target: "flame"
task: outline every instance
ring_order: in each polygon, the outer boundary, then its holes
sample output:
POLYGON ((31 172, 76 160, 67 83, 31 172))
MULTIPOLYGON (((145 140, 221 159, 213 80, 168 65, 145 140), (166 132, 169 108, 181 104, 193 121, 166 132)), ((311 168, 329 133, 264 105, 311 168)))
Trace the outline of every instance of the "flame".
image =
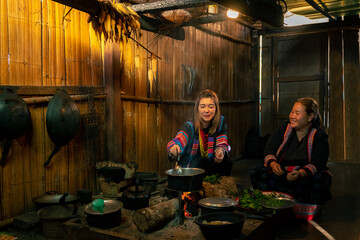
POLYGON ((187 217, 192 217, 192 214, 187 211, 187 207, 188 201, 186 201, 186 199, 191 200, 192 200, 191 193, 192 192, 183 192, 182 196, 181 197, 184 202, 184 216, 187 217))

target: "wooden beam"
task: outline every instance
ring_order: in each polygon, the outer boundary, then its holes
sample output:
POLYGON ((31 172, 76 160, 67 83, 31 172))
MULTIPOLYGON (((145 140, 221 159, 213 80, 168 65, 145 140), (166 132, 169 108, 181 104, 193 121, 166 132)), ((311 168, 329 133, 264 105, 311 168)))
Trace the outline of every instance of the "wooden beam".
POLYGON ((58 90, 62 89, 66 90, 69 95, 88 94, 90 93, 94 95, 101 95, 105 93, 104 87, 95 86, 93 87, 88 87, 66 86, 18 86, 8 85, 5 85, 1 86, 0 91, 1 92, 5 89, 11 89, 17 94, 21 96, 49 96, 54 95, 56 94, 58 90))
MULTIPOLYGON (((184 40, 185 38, 185 32, 183 29, 179 28, 174 31, 170 33, 166 32, 162 32, 160 28, 158 27, 159 25, 159 21, 154 20, 150 20, 153 18, 151 18, 143 16, 139 19, 141 25, 141 29, 147 31, 164 35, 177 40, 184 40)), ((52 0, 55 2, 71 7, 80 11, 85 12, 93 16, 96 16, 100 8, 100 3, 96 0, 52 0)))
POLYGON ((99 2, 96 0, 51 0, 59 3, 87 13, 93 16, 94 16, 99 12, 100 6, 99 2))
POLYGON ((154 12, 158 11, 162 11, 178 9, 179 9, 202 6, 210 3, 210 1, 206 0, 166 0, 162 1, 158 1, 149 3, 137 4, 131 6, 131 8, 137 12, 138 14, 154 12))
POLYGON ((254 19, 262 21, 275 27, 283 27, 284 19, 282 11, 282 6, 274 4, 274 1, 270 0, 265 1, 249 0, 215 0, 213 1, 221 5, 232 9, 240 12, 240 13, 250 17, 254 19))
POLYGON ((217 31, 217 32, 213 30, 206 27, 200 26, 196 26, 196 28, 204 32, 214 36, 220 37, 227 40, 235 43, 244 44, 251 46, 253 46, 253 43, 251 41, 247 41, 242 39, 237 38, 228 34, 217 31))
POLYGON ((312 0, 305 0, 306 2, 316 10, 328 18, 329 18, 330 21, 336 21, 336 18, 335 17, 331 15, 321 7, 315 2, 312 0))
POLYGON ((167 36, 176 40, 184 40, 185 38, 185 32, 183 28, 179 27, 169 30, 166 31, 162 30, 161 26, 163 26, 167 23, 165 23, 160 20, 153 18, 141 15, 140 21, 141 27, 141 29, 166 36, 167 36))
POLYGON ((322 23, 306 25, 293 27, 288 27, 279 29, 269 30, 265 30, 265 36, 268 37, 274 37, 287 36, 303 34, 310 34, 323 32, 327 32, 343 30, 348 29, 353 29, 355 30, 360 28, 360 20, 358 16, 355 16, 357 17, 346 19, 345 17, 345 21, 334 21, 326 23, 322 23))

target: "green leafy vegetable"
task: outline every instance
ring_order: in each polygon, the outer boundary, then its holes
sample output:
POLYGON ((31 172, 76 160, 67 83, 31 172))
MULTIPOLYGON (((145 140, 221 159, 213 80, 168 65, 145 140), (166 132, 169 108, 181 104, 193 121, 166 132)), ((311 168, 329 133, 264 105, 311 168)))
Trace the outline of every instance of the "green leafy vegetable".
POLYGON ((219 182, 219 174, 214 174, 216 175, 212 175, 206 176, 203 180, 204 182, 208 182, 212 184, 218 184, 219 182))
POLYGON ((276 195, 274 191, 272 194, 267 195, 263 194, 259 189, 251 190, 246 188, 243 192, 242 196, 239 198, 238 202, 238 206, 244 208, 248 209, 252 209, 258 211, 262 209, 262 204, 265 204, 266 206, 273 207, 280 207, 284 205, 284 201, 277 199, 276 200, 276 195))

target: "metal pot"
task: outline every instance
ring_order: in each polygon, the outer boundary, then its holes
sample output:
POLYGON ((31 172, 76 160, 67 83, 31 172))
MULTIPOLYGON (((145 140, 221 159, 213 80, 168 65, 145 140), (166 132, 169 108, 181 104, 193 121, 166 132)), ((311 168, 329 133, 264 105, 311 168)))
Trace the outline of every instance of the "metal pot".
POLYGON ((40 208, 56 205, 63 204, 73 204, 78 202, 79 197, 75 195, 70 195, 67 193, 62 194, 58 194, 55 192, 46 192, 46 195, 39 197, 33 200, 34 203, 40 208))
POLYGON ((65 230, 63 224, 65 222, 78 216, 77 215, 76 213, 77 209, 72 205, 58 205, 56 206, 49 206, 41 209, 37 212, 41 221, 41 224, 43 228, 44 232, 44 234, 48 237, 52 239, 64 239, 65 234, 65 230))
POLYGON ((60 90, 50 101, 48 105, 46 116, 46 126, 48 134, 55 146, 47 161, 45 162, 44 166, 47 166, 50 162, 51 158, 60 150, 61 146, 65 145, 73 138, 74 138, 78 131, 80 126, 80 113, 78 107, 65 90, 60 90))
POLYGON ((124 204, 124 208, 132 210, 135 210, 147 207, 149 206, 149 196, 147 192, 145 192, 143 187, 141 186, 131 186, 125 191, 124 192, 122 196, 122 200, 124 204))
POLYGON ((146 193, 150 194, 156 190, 157 184, 160 177, 157 172, 136 172, 133 176, 137 179, 139 179, 139 185, 143 187, 146 193))
POLYGON ((12 140, 20 137, 25 134, 30 125, 31 119, 29 110, 27 105, 23 99, 19 96, 11 89, 5 89, 0 95, 0 140, 6 139, 2 154, 0 161, 0 165, 3 165, 11 147, 12 140))
POLYGON ((91 203, 86 206, 84 210, 84 212, 86 215, 86 220, 89 226, 105 229, 114 227, 118 226, 121 222, 121 209, 123 205, 120 201, 114 200, 104 200, 104 209, 103 213, 94 210, 92 205, 91 203))
POLYGON ((237 203, 237 201, 233 199, 224 197, 207 197, 209 198, 204 198, 199 201, 198 202, 201 208, 201 215, 204 215, 209 213, 218 212, 234 212, 235 207, 234 207, 237 203))
POLYGON ((181 172, 179 172, 174 169, 170 169, 165 171, 165 172, 168 176, 168 183, 167 187, 172 190, 186 192, 197 191, 202 189, 203 187, 202 183, 205 171, 204 169, 198 168, 181 168, 181 172))
POLYGON ((220 212, 215 213, 211 213, 203 215, 195 219, 195 223, 198 224, 201 231, 206 239, 237 239, 241 235, 242 231, 243 225, 246 219, 245 215, 240 213, 220 212), (207 224, 213 221, 225 221, 231 223, 223 224, 207 224))

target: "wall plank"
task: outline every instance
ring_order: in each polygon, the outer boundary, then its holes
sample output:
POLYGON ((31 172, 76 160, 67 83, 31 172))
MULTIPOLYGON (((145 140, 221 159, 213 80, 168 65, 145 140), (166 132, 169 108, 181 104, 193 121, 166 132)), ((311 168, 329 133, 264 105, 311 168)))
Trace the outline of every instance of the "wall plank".
POLYGON ((343 113, 343 87, 341 79, 342 79, 342 69, 341 65, 342 57, 342 36, 341 31, 330 32, 330 75, 329 79, 330 89, 329 93, 330 95, 329 101, 330 109, 329 113, 331 121, 330 120, 329 132, 330 158, 340 160, 345 158, 344 143, 344 121, 345 121, 343 113))
POLYGON ((360 162, 359 158, 360 154, 360 150, 358 146, 360 123, 359 121, 354 121, 354 119, 358 119, 360 116, 360 110, 358 106, 360 91, 359 58, 359 53, 358 30, 349 30, 343 32, 344 52, 344 61, 345 101, 345 132, 346 140, 345 144, 346 152, 346 160, 360 162))

